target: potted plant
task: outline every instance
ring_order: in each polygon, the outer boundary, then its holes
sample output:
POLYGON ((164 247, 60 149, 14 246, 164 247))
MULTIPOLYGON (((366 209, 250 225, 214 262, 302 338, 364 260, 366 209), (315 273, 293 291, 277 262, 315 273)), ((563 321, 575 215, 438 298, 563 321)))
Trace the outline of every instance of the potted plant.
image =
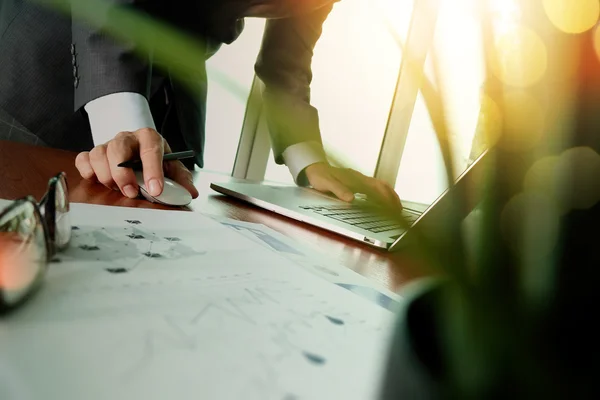
MULTIPOLYGON (((485 87, 489 101, 485 101, 481 128, 492 151, 489 167, 479 186, 473 187, 479 199, 477 221, 470 242, 463 242, 464 232, 460 220, 449 214, 444 222, 443 234, 432 236, 422 231, 419 256, 436 267, 443 277, 418 283, 407 288, 390 351, 387 373, 382 384, 381 399, 411 398, 596 398, 600 395, 595 381, 599 375, 596 345, 599 333, 593 320, 599 302, 600 252, 596 227, 600 221, 600 65, 599 58, 600 32, 596 26, 600 9, 596 1, 573 4, 558 0, 516 2, 520 16, 514 31, 505 36, 493 32, 489 0, 481 3, 488 78, 485 87)), ((437 131, 447 165, 452 165, 451 152, 447 150, 448 137, 437 131)), ((457 190, 453 194, 457 209, 473 194, 457 190)), ((443 121, 443 104, 438 104, 443 121)))

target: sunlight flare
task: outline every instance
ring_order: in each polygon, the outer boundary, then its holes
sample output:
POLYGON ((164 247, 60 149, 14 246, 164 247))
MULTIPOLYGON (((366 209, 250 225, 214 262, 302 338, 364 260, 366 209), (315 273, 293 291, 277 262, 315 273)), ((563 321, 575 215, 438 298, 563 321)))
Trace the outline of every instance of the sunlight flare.
POLYGON ((543 3, 546 14, 550 21, 559 29, 566 33, 578 34, 589 30, 597 23, 600 13, 600 4, 598 0, 578 0, 574 3, 573 0, 544 0, 543 3))

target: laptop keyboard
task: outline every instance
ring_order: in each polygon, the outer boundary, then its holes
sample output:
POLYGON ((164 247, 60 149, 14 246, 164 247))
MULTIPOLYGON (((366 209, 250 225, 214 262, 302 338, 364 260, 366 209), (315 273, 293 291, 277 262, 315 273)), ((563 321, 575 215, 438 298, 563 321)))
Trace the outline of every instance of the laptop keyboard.
MULTIPOLYGON (((371 211, 362 207, 358 207, 351 205, 328 205, 326 206, 301 206, 300 208, 307 210, 311 210, 318 214, 343 222, 374 233, 378 233, 400 229, 402 228, 398 221, 389 219, 378 214, 374 209, 371 211)), ((406 210, 401 210, 401 217, 410 225, 415 222, 419 215, 406 210)))

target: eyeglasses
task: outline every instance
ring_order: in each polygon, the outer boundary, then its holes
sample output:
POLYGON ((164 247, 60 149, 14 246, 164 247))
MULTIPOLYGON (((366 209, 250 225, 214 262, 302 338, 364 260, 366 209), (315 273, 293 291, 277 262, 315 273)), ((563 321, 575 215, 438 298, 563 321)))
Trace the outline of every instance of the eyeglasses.
POLYGON ((56 254, 68 246, 71 238, 71 227, 69 213, 68 187, 65 173, 61 172, 49 180, 47 191, 39 203, 30 195, 12 202, 6 209, 0 211, 0 313, 10 310, 21 304, 35 292, 43 280, 49 263, 56 254))

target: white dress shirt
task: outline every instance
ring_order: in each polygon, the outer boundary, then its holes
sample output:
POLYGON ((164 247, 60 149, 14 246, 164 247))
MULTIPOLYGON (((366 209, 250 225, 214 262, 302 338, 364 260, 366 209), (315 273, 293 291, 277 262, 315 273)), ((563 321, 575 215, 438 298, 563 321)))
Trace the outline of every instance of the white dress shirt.
MULTIPOLYGON (((121 131, 134 131, 144 128, 156 129, 148 102, 141 94, 129 92, 122 92, 108 95, 98 98, 86 104, 85 109, 88 114, 91 128, 94 145, 104 144, 115 137, 121 131)), ((326 162, 326 156, 319 143, 314 142, 303 142, 288 147, 283 153, 284 161, 296 183, 301 186, 307 186, 308 182, 302 173, 307 166, 319 162, 326 162)))

